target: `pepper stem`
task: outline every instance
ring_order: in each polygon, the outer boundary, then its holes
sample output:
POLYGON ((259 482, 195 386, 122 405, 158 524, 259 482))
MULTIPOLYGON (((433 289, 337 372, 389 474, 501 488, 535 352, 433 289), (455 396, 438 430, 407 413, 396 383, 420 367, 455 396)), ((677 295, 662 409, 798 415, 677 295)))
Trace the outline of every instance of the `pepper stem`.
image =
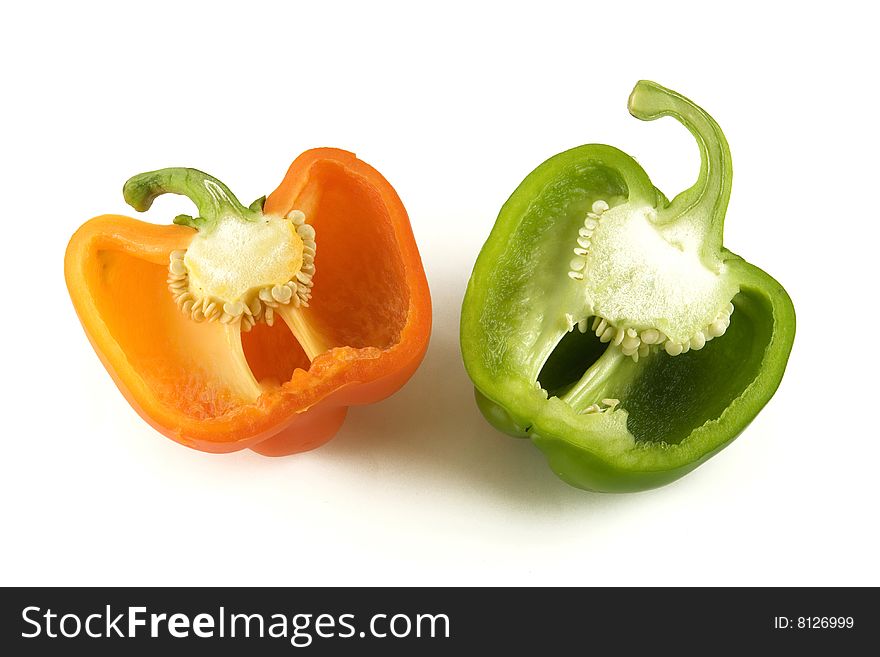
POLYGON ((123 194, 126 202, 139 212, 143 212, 149 209, 155 199, 162 194, 171 193, 186 196, 194 202, 198 211, 198 217, 180 215, 173 220, 175 224, 185 225, 200 230, 210 230, 224 217, 234 216, 246 221, 256 221, 261 215, 256 209, 246 208, 223 183, 208 174, 192 168, 168 168, 132 176, 124 185, 123 194))
POLYGON ((732 166, 728 144, 718 124, 702 109, 685 97, 653 82, 643 80, 636 84, 629 98, 628 107, 631 114, 641 120, 650 121, 665 116, 672 116, 686 127, 697 141, 701 159, 699 175, 695 184, 675 197, 667 210, 669 214, 675 239, 684 243, 696 242, 704 261, 713 259, 722 246, 723 224, 730 194, 732 178, 732 166))

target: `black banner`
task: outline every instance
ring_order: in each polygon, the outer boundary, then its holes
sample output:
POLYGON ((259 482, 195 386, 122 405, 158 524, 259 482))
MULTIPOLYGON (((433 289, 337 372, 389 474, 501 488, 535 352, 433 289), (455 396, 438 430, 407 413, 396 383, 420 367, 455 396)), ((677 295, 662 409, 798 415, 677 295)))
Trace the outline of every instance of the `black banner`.
POLYGON ((483 647, 520 654, 530 651, 572 649, 585 654, 610 645, 627 654, 637 649, 698 653, 716 649, 797 648, 844 651, 871 644, 877 635, 878 609, 874 589, 545 589, 520 589, 214 588, 192 589, 137 588, 2 589, 0 645, 5 655, 65 654, 74 649, 92 655, 120 655, 131 649, 161 650, 163 655, 194 654, 192 650, 213 654, 351 654, 362 653, 442 655, 458 649, 483 647))

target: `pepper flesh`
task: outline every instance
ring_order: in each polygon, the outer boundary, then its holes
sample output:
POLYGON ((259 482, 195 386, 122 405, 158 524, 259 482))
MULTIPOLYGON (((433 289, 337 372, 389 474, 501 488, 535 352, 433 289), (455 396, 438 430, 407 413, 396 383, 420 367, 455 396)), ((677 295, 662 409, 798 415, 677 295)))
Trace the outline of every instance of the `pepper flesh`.
MULTIPOLYGON (((275 193, 246 209, 238 206, 240 213, 280 219, 302 211, 319 236, 320 250, 308 305, 297 308, 295 321, 255 323, 249 332, 240 332, 239 322, 196 321, 179 310, 166 282, 173 253, 186 251, 199 234, 199 221, 210 214, 197 200, 200 217, 178 217, 173 225, 154 225, 123 216, 105 215, 89 220, 73 235, 65 256, 65 275, 73 304, 88 337, 114 381, 137 412, 161 433, 187 446, 210 452, 227 452, 248 448, 267 455, 283 455, 315 448, 336 434, 350 405, 373 403, 391 394, 406 382, 423 358, 430 333, 431 305, 426 279, 405 209, 391 186, 377 171, 348 152, 335 149, 311 149, 295 160, 275 193), (305 334, 315 341, 299 340, 305 334)), ((302 269, 302 247, 298 245, 290 267, 302 269)))
POLYGON ((477 261, 463 303, 461 326, 462 358, 476 389, 478 407, 493 426, 514 436, 529 438, 543 451, 555 472, 572 485, 591 490, 622 492, 658 487, 685 475, 733 440, 772 396, 780 382, 794 338, 795 314, 787 293, 773 278, 723 247, 722 236, 732 174, 728 145, 714 119, 687 99, 650 81, 638 82, 629 100, 630 113, 644 121, 672 115, 690 130, 700 147, 701 165, 696 185, 668 201, 631 157, 609 146, 592 144, 572 149, 549 159, 524 180, 504 206, 477 261))

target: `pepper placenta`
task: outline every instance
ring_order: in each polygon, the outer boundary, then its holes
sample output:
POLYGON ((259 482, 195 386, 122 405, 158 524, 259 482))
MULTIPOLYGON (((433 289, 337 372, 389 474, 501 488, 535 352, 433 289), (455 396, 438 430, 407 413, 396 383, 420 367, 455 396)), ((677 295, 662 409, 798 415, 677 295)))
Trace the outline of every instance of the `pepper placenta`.
POLYGON ((669 202, 634 159, 611 146, 590 144, 553 156, 530 174, 507 200, 477 260, 462 307, 461 341, 464 364, 475 386, 478 406, 491 425, 514 436, 530 438, 545 454, 552 469, 569 484, 591 490, 621 492, 655 488, 685 475, 731 442, 767 403, 781 381, 795 335, 795 314, 791 300, 779 282, 722 246, 723 224, 730 194, 732 170, 728 145, 715 120, 688 99, 652 82, 640 81, 629 98, 629 112, 641 121, 673 116, 693 134, 702 160, 696 184, 669 202))
POLYGON ((421 361, 430 335, 431 305, 426 279, 405 209, 392 187, 376 170, 346 151, 316 148, 298 157, 276 191, 245 208, 223 183, 195 169, 166 169, 134 176, 123 186, 124 199, 138 211, 145 211, 160 193, 184 194, 195 202, 198 216, 179 215, 172 225, 154 225, 123 216, 104 215, 88 221, 73 235, 65 257, 65 275, 73 304, 91 343, 125 397, 143 418, 165 435, 185 445, 214 453, 250 448, 265 455, 283 455, 314 448, 332 437, 343 422, 348 406, 376 402, 403 386, 421 361))

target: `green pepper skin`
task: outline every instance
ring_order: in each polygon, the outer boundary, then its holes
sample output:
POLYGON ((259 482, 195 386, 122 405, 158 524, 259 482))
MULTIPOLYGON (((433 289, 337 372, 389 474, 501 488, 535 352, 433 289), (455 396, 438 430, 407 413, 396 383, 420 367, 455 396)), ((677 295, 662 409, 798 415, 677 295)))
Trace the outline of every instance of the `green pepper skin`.
POLYGON ((632 158, 613 147, 592 144, 578 147, 552 157, 527 176, 504 205, 477 260, 463 301, 460 338, 464 365, 475 386, 478 407, 492 426, 513 436, 529 438, 544 453, 554 473, 573 486, 593 491, 628 492, 657 488, 682 477, 732 442, 775 393, 782 378, 795 336, 795 311, 787 292, 770 276, 723 247, 721 240, 732 172, 727 144, 713 120, 686 99, 653 83, 639 82, 631 98, 630 112, 643 120, 672 115, 686 125, 697 138, 703 160, 698 184, 669 202, 632 158), (564 277, 572 230, 596 198, 610 199, 623 208, 649 205, 662 214, 676 208, 703 206, 688 219, 698 228, 700 258, 710 267, 722 267, 733 292, 734 313, 726 333, 699 348, 673 357, 662 351, 635 363, 626 358, 597 359, 591 369, 595 387, 605 396, 620 399, 620 411, 585 414, 562 399, 565 389, 535 384, 539 373, 548 380, 570 381, 570 370, 593 346, 560 326, 566 313, 579 304, 577 287, 564 277))

